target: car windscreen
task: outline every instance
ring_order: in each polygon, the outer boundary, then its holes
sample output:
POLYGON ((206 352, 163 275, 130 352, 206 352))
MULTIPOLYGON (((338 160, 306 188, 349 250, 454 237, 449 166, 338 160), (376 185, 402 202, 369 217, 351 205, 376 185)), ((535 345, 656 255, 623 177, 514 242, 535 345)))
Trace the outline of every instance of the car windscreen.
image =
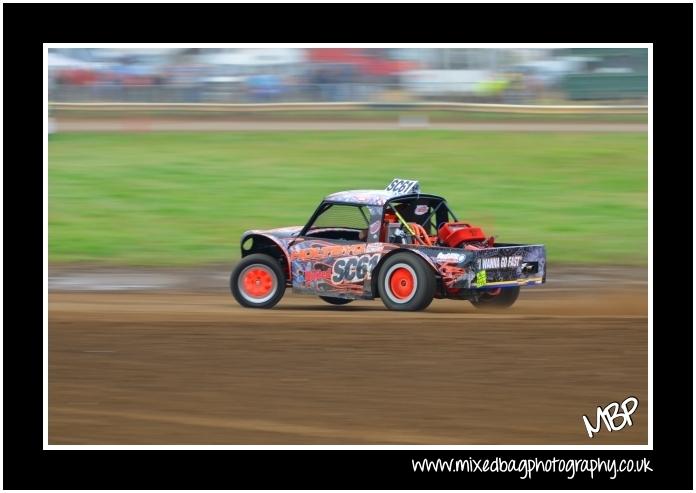
POLYGON ((361 230, 368 227, 370 214, 369 210, 364 206, 328 203, 323 205, 318 215, 309 227, 309 230, 321 228, 340 228, 361 230))

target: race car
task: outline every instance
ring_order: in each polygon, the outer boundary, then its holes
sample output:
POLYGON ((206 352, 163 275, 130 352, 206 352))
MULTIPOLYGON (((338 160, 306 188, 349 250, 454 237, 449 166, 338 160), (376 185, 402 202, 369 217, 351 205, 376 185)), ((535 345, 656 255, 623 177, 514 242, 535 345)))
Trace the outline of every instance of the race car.
POLYGON ((333 305, 344 305, 354 300, 380 298, 387 309, 407 311, 424 310, 436 298, 468 300, 477 308, 507 308, 517 300, 521 286, 541 285, 546 281, 546 254, 544 244, 498 243, 477 227, 457 219, 443 197, 421 193, 419 181, 395 179, 383 190, 354 190, 335 193, 325 197, 305 225, 267 230, 249 230, 241 238, 241 259, 230 276, 230 290, 239 304, 252 308, 271 308, 279 302, 288 286, 297 294, 314 295, 333 305))

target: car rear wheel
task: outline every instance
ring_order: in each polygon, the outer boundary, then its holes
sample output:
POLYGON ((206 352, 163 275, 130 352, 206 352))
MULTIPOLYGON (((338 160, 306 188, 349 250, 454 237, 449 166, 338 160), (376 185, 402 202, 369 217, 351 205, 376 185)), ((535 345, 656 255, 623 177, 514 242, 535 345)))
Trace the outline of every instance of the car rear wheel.
POLYGON ((353 299, 343 298, 333 297, 323 296, 319 296, 322 300, 330 304, 335 305, 344 305, 354 301, 353 299))
POLYGON ((436 281, 434 273, 423 260, 410 253, 398 253, 387 259, 380 269, 378 279, 378 283, 380 296, 385 306, 392 310, 413 311, 422 310, 428 307, 432 301, 436 290, 436 281))
POLYGON ((519 296, 520 288, 518 285, 513 287, 499 288, 488 290, 480 295, 478 299, 474 300, 472 298, 471 302, 474 306, 480 309, 500 309, 507 308, 513 305, 519 296))
POLYGON ((237 302, 244 307, 255 308, 270 308, 276 305, 283 295, 286 287, 286 277, 280 264, 275 258, 264 254, 252 254, 242 259, 232 272, 230 279, 230 289, 237 302))

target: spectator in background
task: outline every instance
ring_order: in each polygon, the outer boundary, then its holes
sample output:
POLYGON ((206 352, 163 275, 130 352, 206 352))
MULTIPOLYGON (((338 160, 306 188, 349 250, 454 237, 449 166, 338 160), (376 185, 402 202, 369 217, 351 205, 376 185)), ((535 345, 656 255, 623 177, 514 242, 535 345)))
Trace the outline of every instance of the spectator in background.
POLYGON ((181 95, 180 100, 187 102, 199 102, 200 98, 199 89, 198 67, 194 65, 187 65, 183 64, 172 67, 170 79, 173 86, 177 88, 178 91, 181 95))
POLYGON ((258 102, 273 102, 281 92, 281 79, 275 74, 271 73, 269 74, 261 74, 250 76, 247 80, 247 90, 253 101, 258 102))

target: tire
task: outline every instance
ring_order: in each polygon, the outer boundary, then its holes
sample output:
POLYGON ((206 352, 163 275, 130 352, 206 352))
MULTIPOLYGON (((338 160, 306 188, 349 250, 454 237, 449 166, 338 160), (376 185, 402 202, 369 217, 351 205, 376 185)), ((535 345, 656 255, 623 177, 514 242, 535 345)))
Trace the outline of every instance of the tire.
POLYGON ((481 295, 478 300, 470 300, 475 307, 481 309, 501 309, 508 308, 513 305, 519 296, 520 289, 519 285, 514 287, 501 288, 498 294, 494 295, 486 294, 481 295))
POLYGON ((319 296, 322 300, 330 304, 335 305, 344 305, 354 301, 353 299, 343 298, 333 297, 323 296, 319 296))
POLYGON ((231 273, 230 282, 230 288, 233 296, 240 305, 250 308, 271 308, 277 304, 284 294, 286 287, 286 276, 279 262, 271 256, 263 254, 252 254, 243 258, 231 273))
POLYGON ((409 253, 397 253, 387 259, 380 268, 378 278, 378 289, 383 303, 389 310, 412 311, 424 310, 432 303, 436 290, 436 278, 431 268, 421 258, 409 253))

